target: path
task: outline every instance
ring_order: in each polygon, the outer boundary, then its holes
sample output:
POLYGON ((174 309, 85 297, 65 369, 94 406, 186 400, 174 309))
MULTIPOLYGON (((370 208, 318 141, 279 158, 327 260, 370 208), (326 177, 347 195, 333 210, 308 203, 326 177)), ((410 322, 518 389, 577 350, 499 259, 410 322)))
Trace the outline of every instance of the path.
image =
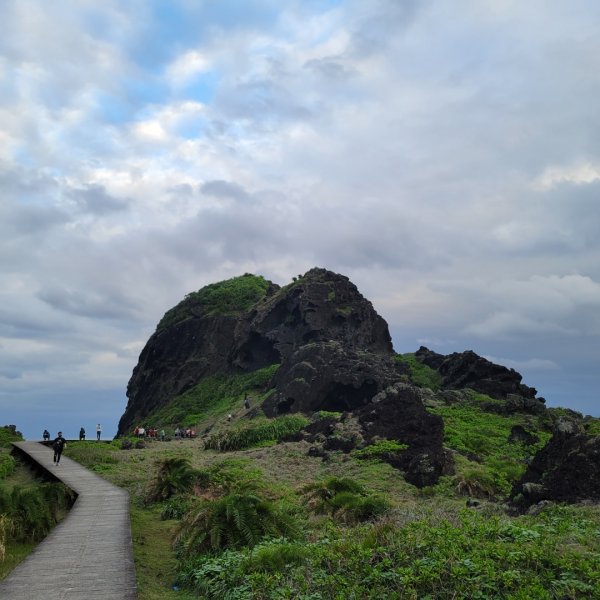
POLYGON ((77 493, 78 497, 69 514, 7 578, 0 582, 0 599, 12 600, 133 600, 137 598, 129 514, 129 500, 127 492, 103 479, 69 458, 63 456, 59 466, 53 465, 53 451, 38 442, 15 442, 15 446, 57 477, 77 493))

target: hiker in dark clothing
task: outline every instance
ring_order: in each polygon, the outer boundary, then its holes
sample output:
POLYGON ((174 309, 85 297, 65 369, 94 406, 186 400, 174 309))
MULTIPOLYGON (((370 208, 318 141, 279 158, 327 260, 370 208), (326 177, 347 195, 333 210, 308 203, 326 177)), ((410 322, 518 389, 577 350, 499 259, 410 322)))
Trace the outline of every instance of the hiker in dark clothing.
POLYGON ((43 440, 45 441, 49 441, 50 439, 50 435, 49 431, 45 429, 43 433, 43 440))
POLYGON ((250 404, 247 393, 245 393, 244 400, 244 406, 247 411, 250 407, 250 404))
POLYGON ((66 441, 64 437, 62 437, 62 432, 58 432, 58 436, 54 439, 53 443, 54 455, 54 462, 57 466, 59 464, 61 455, 65 446, 66 446, 66 441))
POLYGON ((80 429, 79 436, 79 440, 81 441, 85 440, 86 433, 84 428, 82 426, 80 429))

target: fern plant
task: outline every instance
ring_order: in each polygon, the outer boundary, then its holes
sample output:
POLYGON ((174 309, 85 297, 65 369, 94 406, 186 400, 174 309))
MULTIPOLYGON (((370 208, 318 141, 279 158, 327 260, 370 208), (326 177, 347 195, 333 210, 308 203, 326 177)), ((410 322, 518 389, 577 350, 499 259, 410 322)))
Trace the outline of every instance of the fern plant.
POLYGON ((184 520, 174 542, 183 556, 246 547, 253 547, 264 538, 281 536, 294 537, 298 534, 296 523, 292 516, 272 502, 263 498, 256 493, 248 492, 236 492, 214 500, 199 501, 198 506, 190 511, 184 520))
POLYGON ((359 483, 349 478, 342 478, 333 477, 305 486, 302 491, 305 495, 307 506, 318 514, 328 514, 341 522, 350 523, 369 520, 382 515, 389 510, 390 504, 384 497, 368 493, 359 483))
POLYGON ((159 462, 159 468, 156 476, 149 489, 148 496, 148 501, 160 501, 167 500, 177 494, 189 492, 198 479, 199 475, 198 471, 193 469, 188 459, 179 457, 165 459, 159 462))

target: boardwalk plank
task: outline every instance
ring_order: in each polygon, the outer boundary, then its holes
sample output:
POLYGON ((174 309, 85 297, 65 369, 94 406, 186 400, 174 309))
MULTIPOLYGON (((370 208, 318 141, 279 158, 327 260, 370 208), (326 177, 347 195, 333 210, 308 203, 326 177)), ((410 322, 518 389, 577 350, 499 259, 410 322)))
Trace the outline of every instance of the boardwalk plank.
POLYGON ((113 485, 67 457, 62 458, 59 466, 53 465, 53 451, 37 442, 14 442, 15 446, 57 477, 77 493, 78 497, 69 514, 7 578, 0 582, 0 598, 8 600, 34 600, 38 598, 48 600, 135 600, 137 597, 129 512, 129 498, 126 491, 113 485))

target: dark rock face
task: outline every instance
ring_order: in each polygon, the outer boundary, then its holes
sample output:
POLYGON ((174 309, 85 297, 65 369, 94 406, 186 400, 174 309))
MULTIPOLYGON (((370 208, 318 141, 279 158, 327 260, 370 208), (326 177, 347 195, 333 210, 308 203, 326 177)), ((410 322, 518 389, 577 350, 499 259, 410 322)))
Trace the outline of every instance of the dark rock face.
POLYGON ((537 453, 521 481, 515 486, 511 495, 516 505, 523 510, 541 501, 572 502, 586 501, 600 502, 600 436, 590 436, 571 429, 566 430, 562 428, 563 423, 545 447, 537 453))
POLYGON ((450 467, 443 445, 443 421, 441 417, 430 414, 426 411, 420 396, 419 388, 401 383, 396 383, 375 396, 372 402, 355 412, 363 428, 365 439, 372 441, 376 439, 397 440, 408 445, 408 449, 388 458, 389 463, 405 472, 405 479, 417 487, 422 487, 435 484, 443 473, 450 467))
MULTIPOLYGON (((509 394, 528 399, 535 399, 536 390, 521 383, 522 376, 514 370, 493 363, 471 351, 446 355, 438 354, 422 346, 415 354, 418 360, 439 372, 443 377, 443 388, 448 389, 458 389, 469 388, 497 399, 506 399, 509 394)), ((541 401, 537 403, 544 405, 541 401)))
MULTIPOLYGON (((265 297, 259 301, 245 314, 230 316, 209 316, 189 306, 190 301, 186 300, 190 317, 155 332, 148 341, 133 372, 127 388, 128 404, 119 424, 119 434, 123 434, 153 411, 196 384, 202 377, 219 372, 230 373, 251 371, 277 363, 291 366, 290 359, 302 346, 335 341, 350 352, 357 351, 390 356, 393 352, 390 334, 386 323, 375 311, 371 303, 363 297, 347 277, 316 268, 309 271, 297 282, 283 289, 271 284, 265 297)), ((369 392, 365 377, 365 394, 372 397, 381 387, 369 392)))
POLYGON ((320 410, 339 412, 353 411, 369 403, 376 394, 399 378, 400 374, 393 359, 389 356, 350 349, 335 341, 306 344, 285 361, 277 373, 273 382, 277 391, 263 404, 263 409, 269 417, 290 412, 303 412, 308 413, 320 410))
POLYGON ((522 443, 526 445, 532 445, 538 442, 539 438, 535 435, 528 431, 521 425, 516 425, 512 427, 511 432, 508 438, 510 442, 515 442, 522 443))

